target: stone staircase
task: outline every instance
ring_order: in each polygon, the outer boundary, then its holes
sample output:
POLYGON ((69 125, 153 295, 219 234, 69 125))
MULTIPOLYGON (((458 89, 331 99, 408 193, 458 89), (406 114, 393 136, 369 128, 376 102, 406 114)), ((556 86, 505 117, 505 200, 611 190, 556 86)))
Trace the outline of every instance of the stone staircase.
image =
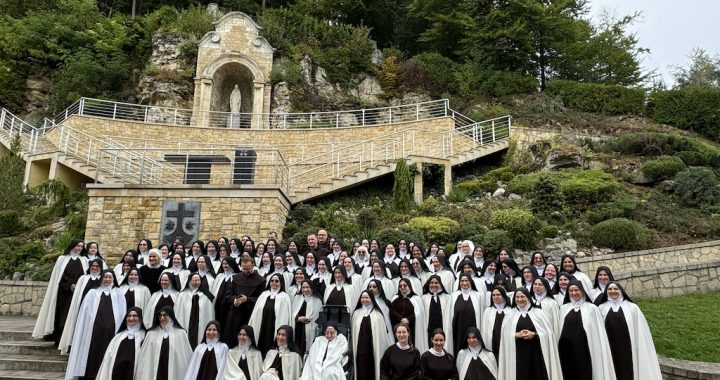
POLYGON ((58 350, 54 347, 52 342, 46 342, 33 339, 31 335, 35 321, 35 317, 26 317, 4 316, 0 318, 0 380, 58 379, 64 379, 67 362, 67 356, 60 355, 58 350))

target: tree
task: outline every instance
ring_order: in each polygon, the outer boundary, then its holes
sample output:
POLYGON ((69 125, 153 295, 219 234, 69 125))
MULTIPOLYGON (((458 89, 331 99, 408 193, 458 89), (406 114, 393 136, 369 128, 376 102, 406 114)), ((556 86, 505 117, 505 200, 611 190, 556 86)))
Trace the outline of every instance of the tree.
POLYGON ((642 55, 649 52, 649 49, 639 47, 635 34, 628 32, 628 28, 640 17, 640 12, 617 19, 612 18, 608 12, 601 16, 601 20, 598 25, 592 25, 588 20, 581 20, 575 25, 576 29, 577 39, 567 44, 563 50, 565 54, 557 58, 554 66, 556 77, 590 83, 600 83, 627 86, 636 85, 646 80, 650 76, 641 72, 640 63, 642 55))
POLYGON ((394 177, 395 177, 392 192, 392 198, 391 202, 392 208, 399 212, 407 212, 413 207, 412 190, 412 186, 413 186, 409 168, 405 159, 399 159, 397 162, 394 177))
POLYGON ((687 67, 676 67, 673 74, 676 81, 675 88, 694 87, 701 87, 716 88, 720 87, 720 55, 710 56, 704 49, 694 48, 689 56, 690 62, 687 67))
POLYGON ((3 174, 3 179, 0 183, 0 210, 19 210, 25 202, 25 196, 23 192, 23 182, 25 167, 25 163, 23 159, 20 155, 21 151, 21 143, 19 133, 12 140, 9 153, 0 158, 0 170, 3 174))

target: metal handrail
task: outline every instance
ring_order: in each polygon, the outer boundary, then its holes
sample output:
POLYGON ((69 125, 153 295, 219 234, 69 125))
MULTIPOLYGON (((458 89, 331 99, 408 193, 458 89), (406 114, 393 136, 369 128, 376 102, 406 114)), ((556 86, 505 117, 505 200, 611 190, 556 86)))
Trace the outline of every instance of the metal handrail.
POLYGON ((444 99, 396 106, 338 111, 327 111, 303 113, 237 113, 213 111, 202 111, 141 105, 88 98, 81 98, 51 120, 56 124, 60 124, 73 115, 92 116, 120 120, 128 120, 137 122, 202 127, 238 128, 259 127, 268 129, 309 128, 327 128, 360 127, 431 119, 448 116, 448 101, 444 99))

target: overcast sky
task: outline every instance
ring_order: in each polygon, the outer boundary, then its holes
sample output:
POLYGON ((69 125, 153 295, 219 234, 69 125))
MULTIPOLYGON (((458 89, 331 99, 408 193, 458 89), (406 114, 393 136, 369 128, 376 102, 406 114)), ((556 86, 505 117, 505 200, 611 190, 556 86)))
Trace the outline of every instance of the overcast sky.
POLYGON ((671 65, 686 65, 689 61, 688 56, 694 47, 702 48, 712 55, 720 55, 720 0, 590 0, 591 11, 590 15, 596 17, 604 9, 611 11, 617 18, 638 11, 642 12, 642 16, 636 24, 632 26, 632 30, 636 32, 639 42, 639 46, 649 48, 651 52, 644 57, 643 66, 646 70, 656 69, 662 75, 668 85, 672 84, 671 65))

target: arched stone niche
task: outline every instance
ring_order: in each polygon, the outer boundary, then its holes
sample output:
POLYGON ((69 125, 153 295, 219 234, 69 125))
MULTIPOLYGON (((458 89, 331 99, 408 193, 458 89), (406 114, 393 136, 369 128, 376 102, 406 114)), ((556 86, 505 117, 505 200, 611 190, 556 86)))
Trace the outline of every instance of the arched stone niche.
POLYGON ((241 12, 230 12, 215 22, 215 31, 209 32, 199 41, 195 83, 195 93, 193 103, 193 125, 201 126, 266 128, 265 118, 247 115, 242 115, 244 122, 239 124, 216 114, 209 114, 209 112, 230 112, 229 99, 235 85, 239 87, 242 97, 240 114, 268 114, 270 109, 270 85, 269 78, 272 66, 274 48, 259 33, 261 28, 248 16, 241 12))

